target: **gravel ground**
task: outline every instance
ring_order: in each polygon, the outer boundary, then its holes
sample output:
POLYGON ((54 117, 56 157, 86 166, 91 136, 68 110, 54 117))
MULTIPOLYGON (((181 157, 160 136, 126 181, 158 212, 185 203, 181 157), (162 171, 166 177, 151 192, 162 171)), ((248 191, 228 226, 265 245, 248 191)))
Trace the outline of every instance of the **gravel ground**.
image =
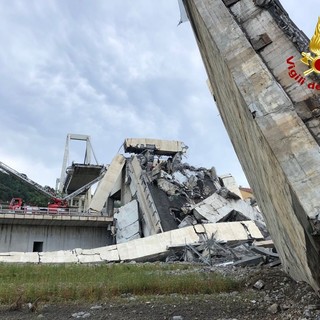
MULTIPOLYGON (((320 319, 320 301, 308 284, 295 282, 281 271, 281 267, 270 268, 260 267, 251 268, 219 268, 219 272, 244 280, 242 291, 212 295, 193 295, 185 296, 174 294, 166 296, 159 295, 144 297, 135 296, 128 294, 115 299, 93 303, 51 305, 42 303, 40 299, 36 309, 33 313, 25 303, 20 310, 12 311, 9 306, 1 306, 0 313, 0 319, 85 319, 111 319, 127 320, 137 319, 142 320, 146 319, 199 320, 211 319, 222 320, 267 319, 320 319)), ((198 272, 210 272, 214 269, 202 268, 198 272)))

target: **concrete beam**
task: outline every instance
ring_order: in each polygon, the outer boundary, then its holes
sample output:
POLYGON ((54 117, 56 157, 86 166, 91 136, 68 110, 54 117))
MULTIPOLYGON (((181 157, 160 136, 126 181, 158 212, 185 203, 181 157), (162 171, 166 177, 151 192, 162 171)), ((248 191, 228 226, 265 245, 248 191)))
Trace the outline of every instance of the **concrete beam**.
POLYGON ((122 173, 122 169, 125 163, 125 159, 123 155, 117 154, 113 159, 104 176, 99 183, 89 206, 89 210, 96 211, 100 212, 103 208, 111 192, 119 177, 122 173))
POLYGON ((161 140, 157 139, 139 138, 127 138, 124 142, 124 148, 125 152, 140 153, 144 150, 149 149, 154 150, 154 153, 160 155, 173 155, 179 152, 185 152, 187 148, 182 141, 161 140))
POLYGON ((3 263, 36 263, 36 264, 40 262, 39 255, 37 252, 8 252, 6 253, 0 253, 0 262, 3 263))
MULTIPOLYGON (((306 113, 300 111, 310 97, 310 89, 298 84, 288 75, 287 54, 300 58, 300 52, 292 43, 293 36, 288 37, 286 32, 295 28, 287 15, 281 13, 281 8, 272 9, 276 2, 271 2, 270 12, 255 5, 254 1, 242 0, 227 8, 222 0, 186 0, 186 8, 203 60, 221 117, 259 205, 265 216, 265 220, 281 259, 283 267, 294 279, 306 281, 318 292, 320 288, 320 240, 313 236, 313 221, 318 217, 320 205, 320 149, 314 135, 304 123, 305 119, 300 118, 306 113), (255 50, 252 37, 257 33, 267 33, 272 42, 265 47, 255 50), (276 19, 283 19, 284 24, 277 23, 276 19), (281 28, 281 24, 291 27, 281 28), (279 16, 274 18, 278 11, 279 16)), ((296 29, 296 34, 302 33, 296 29)))
POLYGON ((139 203, 139 207, 141 215, 143 219, 142 228, 144 236, 149 236, 163 231, 161 224, 160 218, 155 204, 152 197, 146 181, 145 173, 142 169, 139 161, 135 155, 128 163, 129 175, 131 179, 130 188, 133 197, 136 197, 139 203))

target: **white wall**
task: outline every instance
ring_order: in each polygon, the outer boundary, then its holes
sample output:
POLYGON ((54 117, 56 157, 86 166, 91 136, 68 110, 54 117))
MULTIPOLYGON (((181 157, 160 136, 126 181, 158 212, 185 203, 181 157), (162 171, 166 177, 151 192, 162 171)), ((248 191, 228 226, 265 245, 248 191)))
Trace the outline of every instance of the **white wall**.
POLYGON ((110 233, 107 228, 97 227, 86 227, 64 226, 45 226, 23 225, 6 225, 4 224, 0 226, 0 252, 14 251, 27 252, 32 252, 34 241, 43 242, 43 251, 49 251, 64 250, 78 248, 88 249, 107 245, 112 243, 110 233))

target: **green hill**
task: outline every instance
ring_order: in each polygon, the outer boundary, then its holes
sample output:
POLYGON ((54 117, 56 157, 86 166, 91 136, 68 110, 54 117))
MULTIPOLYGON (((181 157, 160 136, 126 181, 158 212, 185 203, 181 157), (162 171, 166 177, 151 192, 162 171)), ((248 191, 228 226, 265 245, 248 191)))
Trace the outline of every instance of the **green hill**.
MULTIPOLYGON (((18 197, 23 199, 24 203, 34 206, 46 207, 50 199, 49 198, 25 183, 14 177, 4 172, 0 171, 0 203, 5 203, 10 202, 11 198, 18 197)), ((49 187, 46 188, 52 189, 49 187)))

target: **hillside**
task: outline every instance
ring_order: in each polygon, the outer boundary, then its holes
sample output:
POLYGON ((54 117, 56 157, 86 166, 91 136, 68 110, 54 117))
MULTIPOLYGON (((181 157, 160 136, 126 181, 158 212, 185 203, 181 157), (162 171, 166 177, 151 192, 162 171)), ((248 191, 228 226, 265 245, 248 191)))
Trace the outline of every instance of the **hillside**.
POLYGON ((49 198, 43 195, 27 184, 22 182, 16 178, 4 172, 0 171, 0 203, 8 203, 12 198, 17 197, 22 198, 26 204, 37 206, 46 207, 49 201, 49 198))

